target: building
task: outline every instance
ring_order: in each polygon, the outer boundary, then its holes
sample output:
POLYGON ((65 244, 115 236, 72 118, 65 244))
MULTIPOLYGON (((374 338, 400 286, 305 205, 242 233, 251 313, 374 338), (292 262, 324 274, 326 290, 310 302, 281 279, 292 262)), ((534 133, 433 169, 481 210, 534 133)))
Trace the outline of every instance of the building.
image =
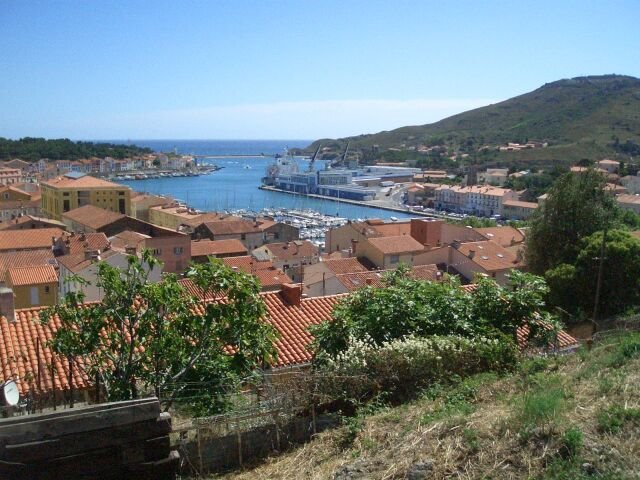
POLYGON ((57 304, 58 294, 58 276, 53 265, 49 264, 45 264, 10 268, 6 273, 6 287, 11 289, 15 297, 15 308, 29 308, 43 306, 51 306, 57 304))
POLYGON ((248 250, 252 250, 264 244, 264 235, 263 230, 259 227, 258 222, 242 219, 237 220, 229 220, 206 222, 195 228, 194 235, 196 239, 225 240, 235 239, 240 241, 248 250))
POLYGON ((507 219, 516 220, 526 220, 536 211, 539 205, 534 202, 528 202, 517 200, 508 200, 503 202, 503 211, 502 216, 507 219))
MULTIPOLYGON (((105 293, 98 285, 98 262, 104 262, 117 269, 125 271, 128 265, 128 254, 114 249, 108 248, 103 250, 86 248, 83 252, 64 255, 57 258, 59 269, 59 292, 62 297, 70 292, 77 292, 82 291, 85 295, 85 302, 101 301, 105 293), (83 279, 83 283, 77 282, 76 277, 83 279)), ((161 277, 161 268, 156 268, 150 271, 148 267, 150 281, 155 282, 159 281, 161 277)))
POLYGON ((40 188, 35 184, 26 184, 18 184, 0 187, 0 222, 6 222, 14 219, 22 215, 29 215, 40 216, 40 188))
POLYGON ((256 277, 260 283, 261 287, 261 291, 276 291, 281 290, 283 284, 292 283, 292 280, 280 269, 275 267, 270 260, 259 260, 252 256, 248 255, 249 256, 229 257, 222 258, 224 264, 233 269, 256 277))
POLYGON ((319 261, 319 253, 318 248, 312 242, 297 240, 296 241, 285 243, 275 243, 267 244, 253 250, 252 255, 259 260, 268 260, 272 262, 275 267, 281 269, 285 273, 295 282, 302 282, 304 267, 308 265, 313 265, 319 261))
POLYGON ((0 185, 11 185, 20 183, 23 175, 21 170, 16 168, 12 168, 0 167, 0 185))
POLYGON ((61 222, 47 218, 30 215, 21 215, 0 224, 0 230, 27 230, 41 228, 55 228, 66 229, 66 225, 61 222))
POLYGON ((629 194, 621 194, 616 197, 619 206, 624 209, 631 211, 637 214, 640 214, 640 195, 636 194, 635 195, 629 194))
POLYGON ((620 166, 620 162, 618 161, 608 159, 604 159, 597 162, 598 166, 598 167, 603 170, 604 170, 608 173, 613 174, 617 174, 619 171, 620 166))
POLYGON ((91 205, 122 214, 129 215, 131 211, 131 188, 87 175, 75 173, 70 173, 60 177, 41 183, 42 195, 42 202, 41 207, 44 215, 57 220, 61 220, 62 214, 86 205, 91 205))
POLYGON ((620 178, 620 183, 627 189, 628 193, 633 194, 640 194, 640 177, 635 175, 628 175, 620 178))
POLYGON ((6 277, 8 270, 21 267, 25 267, 49 265, 58 266, 51 248, 45 248, 38 250, 30 250, 7 252, 0 252, 0 286, 6 286, 6 277))
POLYGON ((131 197, 131 217, 147 222, 153 223, 150 219, 150 215, 149 211, 152 207, 156 207, 174 203, 172 198, 163 196, 147 194, 141 194, 135 195, 131 197))
POLYGON ((344 288, 337 278, 337 275, 344 274, 368 272, 374 266, 365 260, 363 261, 355 257, 346 257, 348 258, 328 259, 322 259, 317 263, 305 267, 304 271, 303 282, 305 286, 304 292, 309 296, 322 296, 340 293, 344 293, 344 288))
POLYGON ((509 226, 504 226, 500 227, 494 227, 476 228, 475 231, 481 234, 486 240, 490 240, 504 247, 509 247, 521 244, 525 241, 525 235, 522 230, 509 226))
POLYGON ((234 239, 227 240, 218 240, 214 241, 210 240, 197 240, 191 242, 191 257, 194 262, 199 263, 206 263, 209 257, 218 258, 231 257, 246 256, 248 252, 247 249, 241 241, 234 239))
POLYGON ((89 204, 78 208, 73 209, 62 214, 61 219, 68 231, 90 233, 103 232, 108 236, 117 233, 111 227, 116 225, 115 229, 118 230, 117 226, 120 221, 125 219, 126 215, 89 204))
POLYGON ((410 266, 414 266, 414 256, 424 251, 425 246, 409 235, 404 235, 400 236, 372 237, 361 243, 354 242, 352 246, 353 255, 365 257, 377 267, 381 269, 395 268, 401 264, 405 264, 410 266))
POLYGON ((22 231, 20 230, 4 230, 0 231, 0 252, 23 251, 49 249, 50 251, 55 240, 63 234, 63 230, 56 228, 43 228, 41 229, 34 229, 22 231))
POLYGON ((190 227, 184 231, 189 234, 199 225, 208 221, 216 221, 229 219, 238 221, 239 217, 211 212, 204 212, 178 204, 172 203, 155 206, 149 208, 149 222, 162 227, 176 230, 180 227, 185 226, 190 227))
POLYGON ((257 221, 258 227, 263 233, 263 243, 285 242, 283 243, 294 241, 300 239, 300 229, 293 225, 281 222, 277 222, 268 218, 259 218, 257 221))
POLYGON ((478 173, 478 181, 481 183, 486 183, 490 185, 496 186, 500 186, 504 184, 507 180, 508 176, 508 169, 504 168, 488 168, 486 171, 478 173))
POLYGON ((454 186, 442 185, 435 190, 435 204, 437 209, 470 214, 478 216, 484 216, 503 215, 503 205, 504 201, 513 200, 518 200, 518 193, 512 190, 489 186, 454 186))
POLYGON ((415 257, 415 265, 428 265, 435 264, 444 271, 450 274, 459 274, 467 282, 473 282, 476 275, 482 275, 494 279, 499 285, 506 285, 509 281, 508 273, 514 269, 523 269, 524 265, 516 253, 490 240, 463 243, 452 246, 445 246, 425 252, 415 257))

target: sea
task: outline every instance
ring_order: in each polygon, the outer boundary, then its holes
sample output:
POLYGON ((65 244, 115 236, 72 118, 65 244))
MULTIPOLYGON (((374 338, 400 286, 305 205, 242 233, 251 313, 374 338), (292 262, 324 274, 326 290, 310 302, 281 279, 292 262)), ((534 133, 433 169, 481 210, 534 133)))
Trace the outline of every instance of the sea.
MULTIPOLYGON (((212 155, 198 160, 203 164, 217 165, 220 169, 210 174, 196 177, 183 177, 120 181, 136 191, 169 195, 185 202, 191 207, 208 211, 239 210, 260 211, 266 208, 310 209, 325 214, 351 219, 384 218, 408 218, 407 214, 372 207, 355 205, 335 201, 263 190, 259 189, 268 165, 273 164, 275 154, 284 154, 286 148, 301 148, 309 145, 312 140, 108 140, 103 140, 113 143, 128 143, 143 147, 147 147, 155 151, 183 154, 212 155), (240 158, 233 155, 247 155, 240 158)), ((309 161, 298 157, 299 168, 303 171, 309 168, 309 161)), ((315 169, 325 169, 325 161, 316 161, 315 169)))

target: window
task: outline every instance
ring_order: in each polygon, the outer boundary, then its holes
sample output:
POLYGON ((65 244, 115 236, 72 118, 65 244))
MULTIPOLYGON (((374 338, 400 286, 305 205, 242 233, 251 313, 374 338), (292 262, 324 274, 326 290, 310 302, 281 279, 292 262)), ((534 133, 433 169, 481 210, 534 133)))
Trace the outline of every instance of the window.
POLYGON ((176 255, 180 255, 182 254, 184 250, 183 247, 174 247, 174 254, 176 255))
POLYGON ((68 199, 64 199, 66 200, 63 200, 63 212, 68 212, 70 209, 70 202, 68 199))
POLYGON ((241 234, 241 240, 246 240, 246 234, 241 234))
POLYGON ((4 198, 5 200, 9 199, 9 193, 4 193, 4 198))
POLYGON ((157 248, 152 250, 152 254, 155 256, 160 256, 162 254, 162 250, 157 248))
POLYGON ((120 200, 119 198, 119 213, 124 214, 126 213, 125 203, 125 199, 121 198, 120 200))
POLYGON ((45 286, 44 289, 45 294, 49 294, 50 292, 50 288, 49 286, 45 286))
POLYGON ((390 258, 390 262, 391 264, 395 264, 399 262, 399 255, 391 255, 390 258))

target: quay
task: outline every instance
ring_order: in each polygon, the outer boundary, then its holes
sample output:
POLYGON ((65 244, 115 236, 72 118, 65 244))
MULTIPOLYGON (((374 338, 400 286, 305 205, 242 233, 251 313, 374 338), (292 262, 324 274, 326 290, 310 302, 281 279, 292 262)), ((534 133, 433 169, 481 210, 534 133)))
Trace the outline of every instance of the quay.
POLYGON ((380 209, 390 211, 424 217, 447 218, 445 215, 431 212, 430 213, 417 211, 396 207, 382 205, 371 203, 371 201, 362 201, 346 199, 315 194, 303 194, 273 187, 271 186, 262 185, 258 188, 264 190, 306 197, 350 204, 354 205, 380 209))

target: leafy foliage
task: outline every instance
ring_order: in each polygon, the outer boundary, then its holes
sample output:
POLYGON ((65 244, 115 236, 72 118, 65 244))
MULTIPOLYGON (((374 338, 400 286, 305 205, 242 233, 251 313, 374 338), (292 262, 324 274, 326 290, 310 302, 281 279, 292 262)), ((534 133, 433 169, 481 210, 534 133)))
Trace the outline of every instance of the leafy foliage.
POLYGON ((549 192, 548 198, 532 217, 530 222, 531 228, 527 235, 526 256, 528 266, 535 274, 543 274, 548 270, 564 263, 573 264, 578 256, 580 240, 604 228, 617 215, 617 207, 613 196, 604 190, 606 180, 604 176, 595 170, 589 170, 580 174, 567 173, 558 179, 549 192))
POLYGON ((349 348, 349 342, 354 340, 365 341, 378 346, 390 341, 412 335, 419 337, 456 335, 469 338, 479 336, 492 336, 498 333, 514 338, 516 329, 527 321, 530 325, 532 333, 549 332, 548 328, 537 328, 538 324, 553 323, 551 318, 543 313, 544 300, 548 290, 543 279, 516 270, 511 273, 511 285, 503 288, 490 279, 478 279, 478 288, 472 293, 465 292, 454 277, 441 282, 426 282, 412 279, 401 269, 386 277, 387 288, 365 287, 352 294, 337 305, 333 313, 333 320, 319 325, 312 329, 315 339, 314 348, 322 361, 323 356, 333 357, 349 348))
POLYGON ((134 256, 130 256, 124 272, 103 262, 98 265, 98 286, 105 292, 102 303, 84 304, 83 293, 69 293, 59 304, 46 311, 42 317, 45 322, 56 314, 62 323, 51 343, 55 352, 79 361, 75 363, 84 368, 89 378, 98 378, 109 400, 135 399, 142 392, 153 391, 167 401, 167 408, 176 399, 188 397, 188 405, 194 409, 207 410, 220 408, 216 401, 224 386, 241 376, 246 375, 274 356, 274 328, 261 321, 267 311, 259 295, 259 286, 254 278, 235 272, 218 261, 194 266, 188 274, 204 294, 204 298, 217 298, 221 300, 205 304, 197 297, 188 294, 174 275, 167 275, 158 282, 149 282, 149 272, 158 266, 158 262, 147 250, 141 260, 134 256), (193 389, 188 387, 194 385, 198 386, 195 398, 193 389))

